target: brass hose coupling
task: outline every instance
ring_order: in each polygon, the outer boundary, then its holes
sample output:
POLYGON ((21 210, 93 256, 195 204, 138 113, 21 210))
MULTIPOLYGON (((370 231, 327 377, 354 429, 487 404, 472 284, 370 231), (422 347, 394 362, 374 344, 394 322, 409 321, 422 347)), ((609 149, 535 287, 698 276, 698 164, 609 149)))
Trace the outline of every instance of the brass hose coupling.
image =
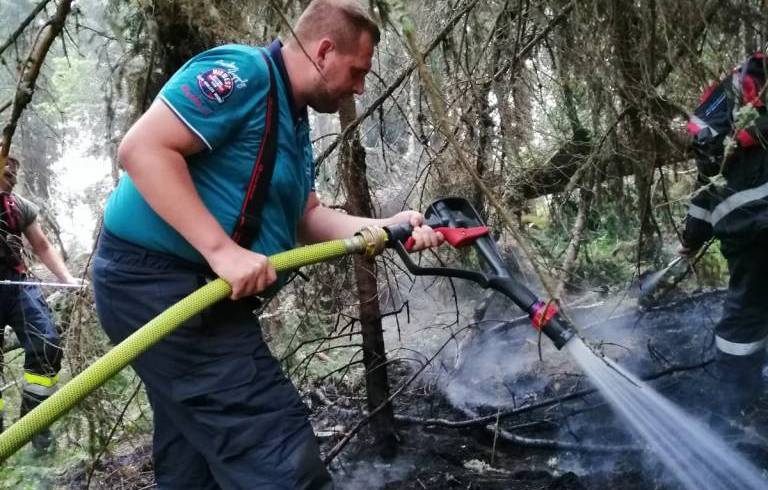
POLYGON ((385 248, 388 238, 386 231, 383 228, 374 226, 368 226, 358 231, 355 235, 363 240, 361 253, 368 258, 372 258, 382 253, 385 248))

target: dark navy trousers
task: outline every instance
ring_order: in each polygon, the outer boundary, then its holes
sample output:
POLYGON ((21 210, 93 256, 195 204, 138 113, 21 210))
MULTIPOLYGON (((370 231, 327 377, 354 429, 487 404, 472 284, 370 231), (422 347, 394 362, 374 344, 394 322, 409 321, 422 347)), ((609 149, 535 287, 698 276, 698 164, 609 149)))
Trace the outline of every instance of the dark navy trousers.
MULTIPOLYGON (((0 326, 9 325, 13 328, 25 353, 24 366, 25 371, 42 376, 52 376, 58 373, 61 363, 60 338, 51 317, 51 313, 39 286, 15 285, 0 285, 0 326)), ((26 280, 25 276, 17 273, 0 274, 0 280, 22 281, 26 280)))
MULTIPOLYGON (((331 478, 322 463, 306 409, 293 385, 285 376, 263 340, 257 320, 252 311, 253 302, 224 300, 191 319, 134 361, 132 365, 145 384, 154 415, 153 453, 157 485, 163 490, 224 489, 333 489, 331 478)), ((176 257, 152 252, 103 232, 92 269, 97 311, 103 327, 112 342, 118 343, 171 305, 205 284, 205 271, 176 257)))
POLYGON ((765 342, 768 337, 768 232, 762 232, 750 237, 721 240, 721 249, 728 262, 729 274, 729 287, 724 305, 722 317, 716 328, 717 336, 738 345, 750 345, 765 342))

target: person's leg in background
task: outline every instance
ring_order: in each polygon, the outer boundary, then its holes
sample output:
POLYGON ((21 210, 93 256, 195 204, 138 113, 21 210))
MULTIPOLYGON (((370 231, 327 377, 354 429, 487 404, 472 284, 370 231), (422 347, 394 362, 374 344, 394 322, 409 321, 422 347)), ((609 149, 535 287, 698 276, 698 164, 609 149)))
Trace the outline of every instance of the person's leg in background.
MULTIPOLYGON (((61 365, 62 351, 60 345, 60 338, 53 322, 50 310, 39 287, 35 286, 19 286, 14 288, 15 294, 6 296, 4 314, 4 321, 11 325, 24 351, 24 371, 22 385, 22 396, 19 416, 25 415, 57 391, 58 375, 61 365)), ((52 442, 52 437, 49 427, 33 436, 32 443, 36 449, 43 450, 49 447, 52 442)))

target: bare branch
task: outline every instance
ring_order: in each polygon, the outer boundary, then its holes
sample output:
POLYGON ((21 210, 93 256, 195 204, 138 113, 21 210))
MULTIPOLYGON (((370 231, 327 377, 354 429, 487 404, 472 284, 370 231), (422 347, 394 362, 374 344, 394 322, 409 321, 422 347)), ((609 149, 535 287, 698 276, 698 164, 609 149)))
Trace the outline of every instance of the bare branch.
MULTIPOLYGON (((323 162, 329 157, 340 143, 348 138, 355 131, 362 121, 369 117, 380 105, 391 96, 394 92, 412 73, 418 66, 413 60, 410 64, 379 97, 345 128, 343 132, 331 143, 315 161, 315 168, 318 169, 323 162)), ((473 9, 479 0, 474 0, 456 14, 448 22, 429 44, 427 48, 421 55, 424 57, 428 56, 442 41, 452 30, 459 20, 473 9)))
POLYGON ((43 0, 37 4, 33 10, 22 22, 19 26, 0 47, 0 57, 6 49, 14 43, 27 27, 34 19, 47 5, 52 0, 43 0))
POLYGON ((54 41, 62 31, 67 17, 71 10, 72 0, 62 0, 53 16, 41 29, 22 67, 13 103, 13 107, 10 120, 3 129, 2 140, 0 147, 0 174, 3 170, 5 159, 9 153, 12 138, 19 120, 24 110, 31 100, 36 86, 36 82, 47 54, 54 41))

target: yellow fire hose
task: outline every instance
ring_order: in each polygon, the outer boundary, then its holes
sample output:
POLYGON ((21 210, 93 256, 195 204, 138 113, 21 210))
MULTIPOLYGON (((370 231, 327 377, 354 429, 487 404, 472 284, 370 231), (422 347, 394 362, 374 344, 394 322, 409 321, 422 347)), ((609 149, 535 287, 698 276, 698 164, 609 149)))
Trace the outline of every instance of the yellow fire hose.
MULTIPOLYGON (((103 384, 149 348, 179 327, 186 321, 206 308, 231 295, 231 287, 223 279, 216 279, 178 302, 143 326, 75 377, 49 398, 16 422, 0 435, 0 462, 4 461, 30 440, 37 433, 49 426, 92 392, 103 384)), ((383 251, 387 236, 386 231, 380 228, 366 228, 353 238, 330 241, 298 248, 271 256, 269 260, 277 272, 286 271, 355 253, 373 256, 383 251)))

